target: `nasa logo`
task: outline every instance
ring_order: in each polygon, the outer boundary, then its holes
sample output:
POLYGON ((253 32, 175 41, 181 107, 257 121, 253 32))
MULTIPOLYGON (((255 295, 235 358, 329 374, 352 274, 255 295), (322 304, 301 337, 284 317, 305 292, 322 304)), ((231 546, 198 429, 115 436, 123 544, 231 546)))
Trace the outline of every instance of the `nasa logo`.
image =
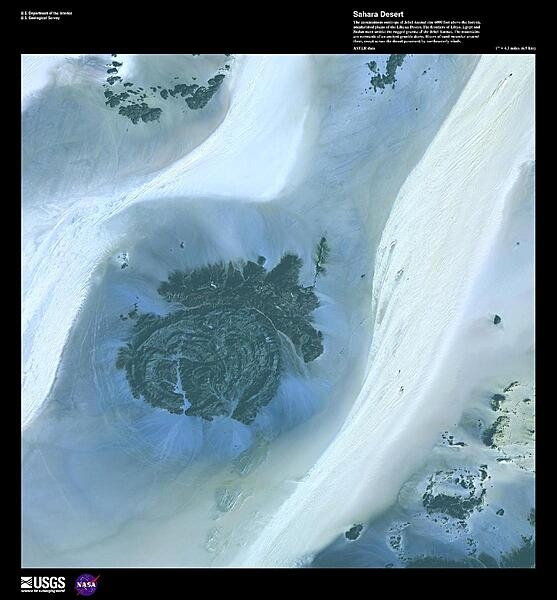
POLYGON ((79 595, 84 596, 89 596, 93 595, 96 591, 98 586, 98 580, 100 576, 95 577, 90 574, 81 574, 76 580, 74 588, 79 595))

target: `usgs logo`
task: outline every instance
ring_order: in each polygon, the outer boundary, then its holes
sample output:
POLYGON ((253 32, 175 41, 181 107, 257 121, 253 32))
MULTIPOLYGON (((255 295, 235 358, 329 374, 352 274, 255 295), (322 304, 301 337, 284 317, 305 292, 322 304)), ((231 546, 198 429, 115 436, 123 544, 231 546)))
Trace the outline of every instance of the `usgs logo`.
POLYGON ((65 577, 49 576, 21 576, 21 592, 31 592, 40 593, 38 592, 51 593, 64 592, 66 586, 65 577))

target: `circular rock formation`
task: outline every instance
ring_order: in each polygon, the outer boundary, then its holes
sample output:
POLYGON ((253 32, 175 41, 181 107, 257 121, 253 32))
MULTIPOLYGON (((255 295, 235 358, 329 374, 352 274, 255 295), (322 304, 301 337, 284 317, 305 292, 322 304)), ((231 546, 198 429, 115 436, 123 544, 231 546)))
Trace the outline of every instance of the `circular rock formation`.
POLYGON ((143 399, 153 406, 165 409, 172 413, 196 416, 211 420, 216 416, 228 416, 247 424, 254 420, 260 408, 268 404, 276 394, 284 367, 284 351, 289 345, 304 362, 311 362, 323 352, 322 334, 311 326, 310 314, 319 304, 312 287, 303 287, 298 283, 301 259, 287 253, 273 270, 267 272, 264 267, 265 259, 261 256, 257 263, 249 261, 240 265, 219 263, 189 272, 174 272, 158 289, 158 293, 178 308, 166 316, 143 314, 136 319, 131 340, 118 352, 117 367, 124 368, 134 397, 143 399))

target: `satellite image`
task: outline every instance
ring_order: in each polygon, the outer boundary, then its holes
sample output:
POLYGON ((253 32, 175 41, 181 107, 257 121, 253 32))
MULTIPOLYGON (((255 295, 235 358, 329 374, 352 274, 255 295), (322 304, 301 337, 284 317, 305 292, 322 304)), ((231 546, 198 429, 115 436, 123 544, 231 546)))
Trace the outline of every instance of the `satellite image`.
POLYGON ((97 54, 22 54, 22 566, 35 568, 188 567, 408 568, 490 568, 535 566, 535 343, 534 324, 535 193, 534 56, 527 54, 270 54, 97 54))

